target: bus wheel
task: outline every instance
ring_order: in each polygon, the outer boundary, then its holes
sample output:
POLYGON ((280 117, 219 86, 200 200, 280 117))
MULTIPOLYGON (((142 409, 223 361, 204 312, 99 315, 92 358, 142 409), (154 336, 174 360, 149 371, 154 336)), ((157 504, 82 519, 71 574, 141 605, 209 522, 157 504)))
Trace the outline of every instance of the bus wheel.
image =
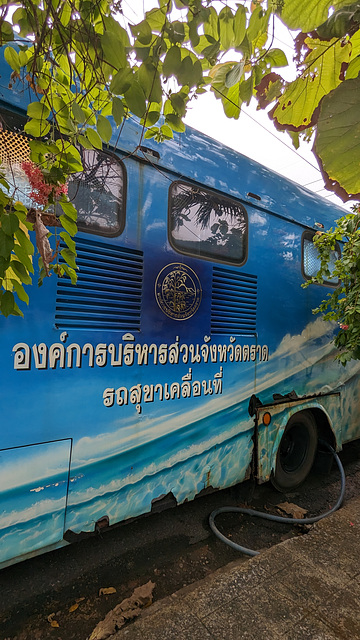
POLYGON ((275 471, 271 479, 273 486, 279 491, 284 492, 291 490, 299 486, 305 479, 309 473, 313 464, 317 447, 317 430, 316 423, 310 411, 303 411, 292 416, 289 421, 286 427, 279 446, 277 454, 275 471))

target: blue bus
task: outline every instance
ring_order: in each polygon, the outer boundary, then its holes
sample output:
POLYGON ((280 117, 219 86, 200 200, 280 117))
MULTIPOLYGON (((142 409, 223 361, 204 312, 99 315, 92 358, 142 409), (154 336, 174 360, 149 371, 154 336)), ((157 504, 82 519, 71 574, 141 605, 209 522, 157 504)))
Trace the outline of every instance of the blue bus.
MULTIPOLYGON (((301 284, 318 271, 318 256, 312 240, 318 228, 329 228, 343 210, 191 128, 160 146, 149 140, 142 146, 139 125, 129 118, 118 141, 115 125, 109 147, 101 151, 82 150, 84 172, 73 179, 68 188, 78 210, 80 232, 77 237, 78 285, 73 287, 67 278, 49 277, 41 288, 32 287, 25 317, 1 317, 0 342, 2 424, 0 446, 0 567, 64 545, 104 527, 150 512, 160 500, 182 503, 208 490, 228 487, 255 475, 259 484, 271 479, 278 489, 288 491, 303 481, 312 466, 320 435, 339 451, 343 443, 359 437, 359 363, 353 361, 345 369, 334 360, 333 326, 312 315, 312 310, 337 283, 333 277, 322 285, 301 289, 301 284)), ((0 97, 2 170, 14 177, 19 200, 32 207, 22 163, 29 156, 28 140, 23 129, 26 116, 25 97, 2 85, 0 97)))

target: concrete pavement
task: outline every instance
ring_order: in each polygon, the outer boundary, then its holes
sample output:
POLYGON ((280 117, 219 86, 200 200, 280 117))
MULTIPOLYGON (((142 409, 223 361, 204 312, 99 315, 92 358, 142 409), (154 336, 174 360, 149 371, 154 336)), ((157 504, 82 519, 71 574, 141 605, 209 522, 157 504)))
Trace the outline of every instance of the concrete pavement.
POLYGON ((360 640, 360 497, 350 501, 334 514, 312 526, 311 530, 305 535, 287 540, 265 551, 245 563, 236 561, 212 574, 204 580, 183 589, 145 609, 137 620, 111 636, 111 640, 275 640, 360 640))

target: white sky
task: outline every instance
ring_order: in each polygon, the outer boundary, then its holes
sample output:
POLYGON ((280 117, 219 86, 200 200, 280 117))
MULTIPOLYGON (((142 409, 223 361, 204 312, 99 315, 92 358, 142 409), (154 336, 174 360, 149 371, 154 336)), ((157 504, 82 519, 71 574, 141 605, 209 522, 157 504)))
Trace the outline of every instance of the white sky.
MULTIPOLYGON (((282 175, 308 188, 329 200, 347 209, 351 207, 351 202, 345 204, 335 195, 324 189, 323 181, 315 157, 311 151, 312 143, 302 143, 297 152, 292 145, 289 135, 277 131, 265 112, 256 110, 256 101, 252 102, 249 107, 243 107, 238 120, 230 119, 225 116, 220 99, 216 100, 213 94, 208 93, 201 96, 191 103, 185 119, 185 123, 214 138, 277 172, 282 175)), ((274 41, 272 47, 281 48, 287 56, 290 67, 278 70, 280 74, 290 80, 294 77, 295 69, 292 61, 293 55, 291 32, 277 19, 274 41)), ((158 5, 155 0, 123 0, 123 12, 131 22, 138 22, 144 17, 144 11, 158 5)), ((225 59, 235 60, 240 59, 241 54, 233 51, 225 59)), ((235 3, 230 0, 226 4, 235 7, 235 3)))

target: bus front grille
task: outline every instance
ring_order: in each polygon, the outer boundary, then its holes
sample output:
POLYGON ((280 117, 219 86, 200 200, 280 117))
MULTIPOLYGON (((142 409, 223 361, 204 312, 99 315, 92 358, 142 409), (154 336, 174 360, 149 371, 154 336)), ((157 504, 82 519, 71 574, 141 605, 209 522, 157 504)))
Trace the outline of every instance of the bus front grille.
MULTIPOLYGON (((119 330, 140 330, 141 306, 143 271, 143 255, 141 251, 133 250, 107 243, 101 243, 87 239, 76 238, 77 257, 76 261, 79 268, 77 285, 72 285, 69 278, 65 277, 58 280, 57 287, 55 322, 56 327, 62 329, 119 330)), ((61 245, 60 250, 65 247, 61 245)))
POLYGON ((252 335, 256 333, 257 277, 257 276, 246 274, 234 269, 228 269, 224 267, 214 267, 213 272, 211 314, 211 332, 215 334, 229 334, 252 335))

